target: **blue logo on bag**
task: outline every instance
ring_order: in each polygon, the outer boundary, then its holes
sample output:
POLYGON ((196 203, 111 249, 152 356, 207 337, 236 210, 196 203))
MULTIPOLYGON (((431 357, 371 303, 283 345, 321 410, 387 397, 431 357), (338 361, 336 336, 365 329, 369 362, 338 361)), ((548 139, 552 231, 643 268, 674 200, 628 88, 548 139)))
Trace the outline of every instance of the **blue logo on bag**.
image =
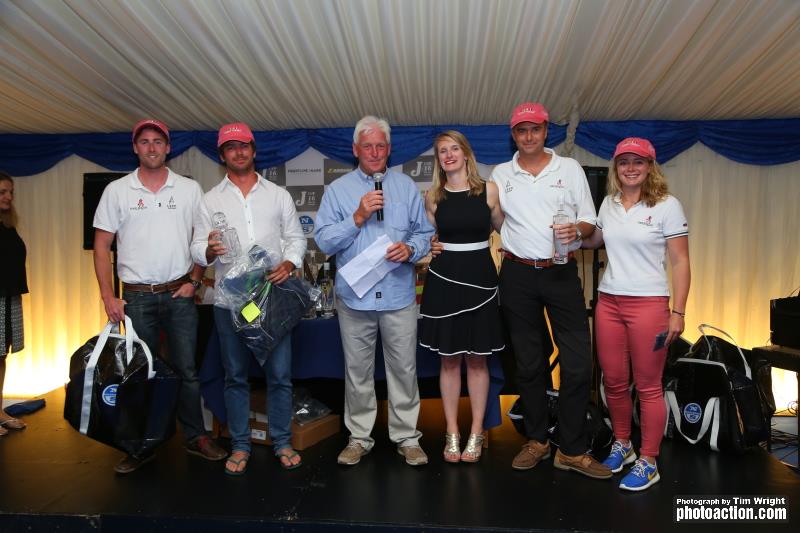
POLYGON ((702 409, 699 404, 695 403, 690 403, 685 406, 683 411, 683 415, 686 421, 693 424, 697 422, 701 419, 702 415, 702 409))
POLYGON ((113 384, 108 386, 103 390, 102 395, 102 399, 104 403, 110 406, 115 406, 117 397, 117 392, 118 384, 113 384))

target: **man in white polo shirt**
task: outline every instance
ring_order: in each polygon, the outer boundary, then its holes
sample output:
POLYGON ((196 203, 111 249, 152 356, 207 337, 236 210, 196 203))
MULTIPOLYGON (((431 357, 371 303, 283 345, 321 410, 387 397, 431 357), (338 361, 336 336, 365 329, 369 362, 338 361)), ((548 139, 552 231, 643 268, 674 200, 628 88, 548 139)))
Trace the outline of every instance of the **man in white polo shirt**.
MULTIPOLYGON (((195 361, 197 325, 197 312, 194 301, 194 293, 202 277, 203 267, 193 264, 190 252, 194 213, 201 200, 202 190, 195 181, 175 174, 164 163, 170 150, 169 131, 165 124, 157 120, 147 119, 139 122, 133 128, 133 149, 141 164, 134 172, 109 184, 104 191, 95 214, 94 266, 106 312, 110 321, 119 322, 128 314, 139 337, 145 341, 153 354, 158 354, 161 329, 165 332, 168 340, 170 363, 181 378, 178 412, 188 452, 212 460, 221 460, 228 455, 205 432, 201 413, 200 390, 195 361), (123 298, 117 298, 112 283, 111 246, 116 235, 118 258, 117 264, 118 274, 123 283, 123 298)), ((130 473, 154 458, 153 454, 143 457, 126 456, 114 469, 119 474, 130 473)))
POLYGON ((561 206, 575 222, 556 227, 557 237, 572 250, 579 248, 581 236, 593 233, 596 214, 583 169, 574 159, 561 157, 545 147, 549 117, 547 110, 540 103, 523 103, 515 108, 510 123, 512 136, 518 149, 511 161, 497 166, 490 177, 499 187, 501 207, 506 217, 500 234, 505 252, 500 277, 501 306, 511 338, 516 360, 518 389, 523 403, 525 429, 529 440, 513 460, 512 467, 518 470, 529 470, 551 455, 547 432, 547 407, 546 392, 549 354, 544 352, 542 337, 542 313, 546 308, 559 354, 561 381, 559 391, 558 415, 560 444, 554 459, 554 467, 564 470, 573 470, 593 478, 606 479, 611 477, 611 470, 587 454, 584 433, 584 419, 589 396, 592 367, 589 328, 583 293, 572 251, 566 264, 553 264, 553 217, 561 206))

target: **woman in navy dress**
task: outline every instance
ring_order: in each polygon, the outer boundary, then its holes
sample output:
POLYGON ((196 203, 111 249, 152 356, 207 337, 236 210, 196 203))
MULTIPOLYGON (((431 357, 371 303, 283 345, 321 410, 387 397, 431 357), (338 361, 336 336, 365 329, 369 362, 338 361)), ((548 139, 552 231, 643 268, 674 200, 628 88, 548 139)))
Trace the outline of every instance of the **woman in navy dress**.
POLYGON ((486 357, 505 348, 498 304, 497 271, 490 253, 488 239, 493 228, 499 231, 503 221, 497 186, 480 178, 471 146, 463 135, 456 131, 448 131, 436 136, 433 183, 426 195, 426 211, 430 221, 437 227, 438 239, 443 249, 431 262, 425 283, 421 307, 422 321, 421 344, 441 355, 440 388, 447 426, 444 459, 448 462, 477 462, 481 456, 484 429, 483 423, 489 388, 489 375, 486 357), (461 451, 457 416, 461 385, 462 360, 466 362, 468 387, 472 417, 470 433, 466 447, 461 451))

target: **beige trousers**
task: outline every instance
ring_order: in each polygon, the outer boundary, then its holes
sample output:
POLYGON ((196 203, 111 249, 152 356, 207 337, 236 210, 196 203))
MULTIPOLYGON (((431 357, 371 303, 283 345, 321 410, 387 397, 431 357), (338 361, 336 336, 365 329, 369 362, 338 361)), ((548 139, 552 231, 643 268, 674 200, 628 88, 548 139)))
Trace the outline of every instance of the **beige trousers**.
POLYGON ((367 451, 373 446, 374 440, 371 435, 377 413, 377 403, 374 386, 375 352, 378 331, 380 331, 384 356, 388 398, 388 423, 390 440, 400 446, 416 446, 422 434, 416 429, 420 403, 416 369, 417 323, 417 312, 414 303, 397 311, 361 311, 350 309, 340 301, 337 308, 345 362, 345 424, 351 434, 350 440, 359 442, 367 451))

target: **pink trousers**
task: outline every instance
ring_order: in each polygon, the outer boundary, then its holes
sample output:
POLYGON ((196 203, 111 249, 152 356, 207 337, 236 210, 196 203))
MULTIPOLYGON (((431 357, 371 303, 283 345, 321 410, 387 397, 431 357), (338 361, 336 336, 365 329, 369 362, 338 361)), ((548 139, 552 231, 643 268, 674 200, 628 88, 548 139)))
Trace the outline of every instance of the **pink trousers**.
POLYGON ((662 375, 667 352, 666 348, 654 349, 657 334, 667 330, 669 321, 669 297, 657 297, 622 296, 600 293, 595 320, 597 349, 613 430, 616 438, 620 440, 630 440, 633 405, 629 388, 631 366, 633 371, 633 381, 639 397, 640 407, 641 439, 640 455, 658 457, 666 419, 666 413, 662 385, 662 375))

